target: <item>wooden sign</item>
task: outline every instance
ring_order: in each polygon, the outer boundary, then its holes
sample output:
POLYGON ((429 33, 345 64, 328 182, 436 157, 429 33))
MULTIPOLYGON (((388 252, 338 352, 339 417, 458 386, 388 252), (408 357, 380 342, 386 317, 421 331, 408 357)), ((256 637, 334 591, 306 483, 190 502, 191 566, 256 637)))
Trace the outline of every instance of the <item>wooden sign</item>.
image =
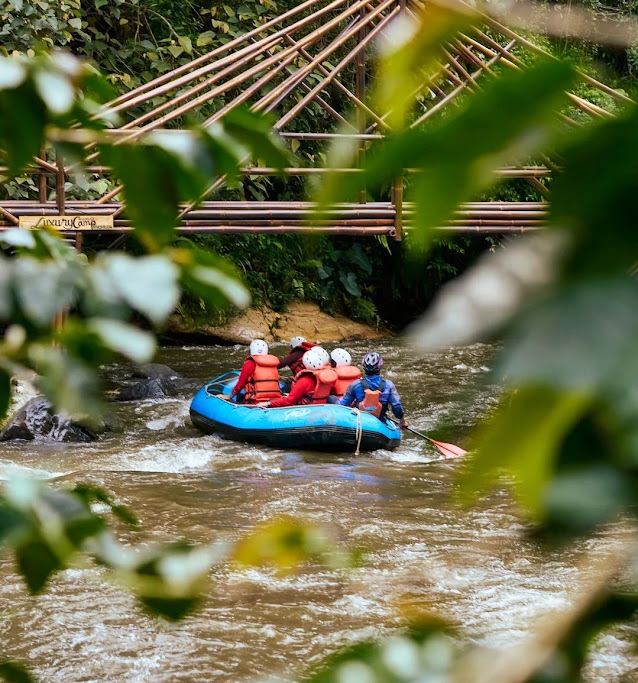
POLYGON ((48 216, 19 216, 19 228, 36 229, 47 227, 52 227, 58 230, 80 231, 99 230, 108 230, 113 228, 114 222, 112 215, 74 215, 57 216, 52 215, 48 216))

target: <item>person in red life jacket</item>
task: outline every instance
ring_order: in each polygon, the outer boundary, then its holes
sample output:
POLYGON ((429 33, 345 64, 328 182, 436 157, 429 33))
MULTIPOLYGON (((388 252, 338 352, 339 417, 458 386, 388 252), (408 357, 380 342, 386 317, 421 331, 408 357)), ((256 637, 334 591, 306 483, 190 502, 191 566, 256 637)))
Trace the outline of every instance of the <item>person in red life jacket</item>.
POLYGON ((292 375, 297 375, 304 367, 302 361, 302 357, 307 351, 316 346, 316 344, 309 342, 302 336, 294 336, 290 342, 290 353, 280 361, 277 367, 278 371, 288 366, 294 374, 292 375))
POLYGON ((361 377, 361 371, 351 364, 352 360, 350 353, 343 348, 337 348, 330 353, 331 365, 337 374, 338 378, 334 388, 333 393, 326 401, 331 404, 337 404, 345 393, 350 384, 361 377))
POLYGON ((250 354, 244 362, 237 382, 230 395, 231 399, 235 397, 244 389, 246 403, 258 403, 268 399, 281 397, 281 392, 279 386, 279 375, 277 368, 279 360, 276 356, 269 354, 268 344, 262 340, 253 340, 250 345, 250 354))
POLYGON ((295 376, 290 393, 286 396, 270 400, 260 406, 268 408, 273 408, 300 405, 318 404, 325 403, 337 380, 336 372, 331 368, 325 366, 322 356, 312 349, 305 353, 302 359, 304 369, 295 376))
POLYGON ((383 420, 389 405, 393 413, 399 419, 401 428, 405 429, 408 425, 404 415, 404 411, 401 400, 394 383, 381 377, 380 370, 383 364, 383 360, 377 352, 370 352, 365 355, 361 364, 366 377, 354 381, 347 389, 344 395, 339 402, 340 405, 355 406, 361 410, 375 415, 383 420))

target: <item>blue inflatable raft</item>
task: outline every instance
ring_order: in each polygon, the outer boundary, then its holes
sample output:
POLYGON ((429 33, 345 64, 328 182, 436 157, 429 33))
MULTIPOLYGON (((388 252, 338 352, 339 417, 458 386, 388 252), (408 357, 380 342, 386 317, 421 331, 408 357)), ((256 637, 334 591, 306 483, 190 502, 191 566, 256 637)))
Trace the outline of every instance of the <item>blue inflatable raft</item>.
POLYGON ((190 406, 191 420, 196 427, 207 433, 216 433, 229 439, 281 448, 296 448, 338 452, 358 450, 367 451, 379 449, 394 449, 401 440, 400 429, 388 421, 382 421, 372 415, 344 406, 326 404, 264 409, 222 398, 229 395, 236 382, 239 373, 235 371, 223 375, 208 383, 197 392, 190 406))

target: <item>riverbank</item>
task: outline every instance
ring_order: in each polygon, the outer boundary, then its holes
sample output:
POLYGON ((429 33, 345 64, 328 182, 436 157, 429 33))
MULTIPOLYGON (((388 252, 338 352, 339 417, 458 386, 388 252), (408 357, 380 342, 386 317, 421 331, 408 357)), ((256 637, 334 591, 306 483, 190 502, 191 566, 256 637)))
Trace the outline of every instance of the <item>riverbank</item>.
POLYGON ((167 327, 161 334, 163 343, 230 344, 243 344, 260 337, 270 343, 289 341, 293 336, 300 335, 305 337, 309 340, 323 342, 343 342, 385 338, 393 336, 392 332, 382 326, 373 326, 351 320, 343 316, 334 316, 322 312, 316 303, 304 301, 294 301, 289 304, 287 312, 277 312, 267 307, 246 309, 223 325, 208 325, 190 321, 183 317, 176 315, 171 318, 167 327))

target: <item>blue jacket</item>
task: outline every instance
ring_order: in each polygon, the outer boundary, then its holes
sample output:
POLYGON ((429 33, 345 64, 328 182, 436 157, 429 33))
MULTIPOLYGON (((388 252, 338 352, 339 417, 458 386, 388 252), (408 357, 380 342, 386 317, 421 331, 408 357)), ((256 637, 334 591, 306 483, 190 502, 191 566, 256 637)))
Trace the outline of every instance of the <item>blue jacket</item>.
MULTIPOLYGON (((392 411, 397 418, 403 417, 404 412, 400 397, 394 384, 391 380, 384 379, 385 385, 380 397, 380 402, 383 407, 381 417, 384 417, 389 404, 392 409, 392 411)), ((347 389, 339 404, 349 406, 353 405, 357 406, 365 399, 364 388, 360 380, 355 380, 347 389)), ((378 374, 376 375, 366 375, 365 379, 370 390, 379 390, 382 377, 378 374)))

